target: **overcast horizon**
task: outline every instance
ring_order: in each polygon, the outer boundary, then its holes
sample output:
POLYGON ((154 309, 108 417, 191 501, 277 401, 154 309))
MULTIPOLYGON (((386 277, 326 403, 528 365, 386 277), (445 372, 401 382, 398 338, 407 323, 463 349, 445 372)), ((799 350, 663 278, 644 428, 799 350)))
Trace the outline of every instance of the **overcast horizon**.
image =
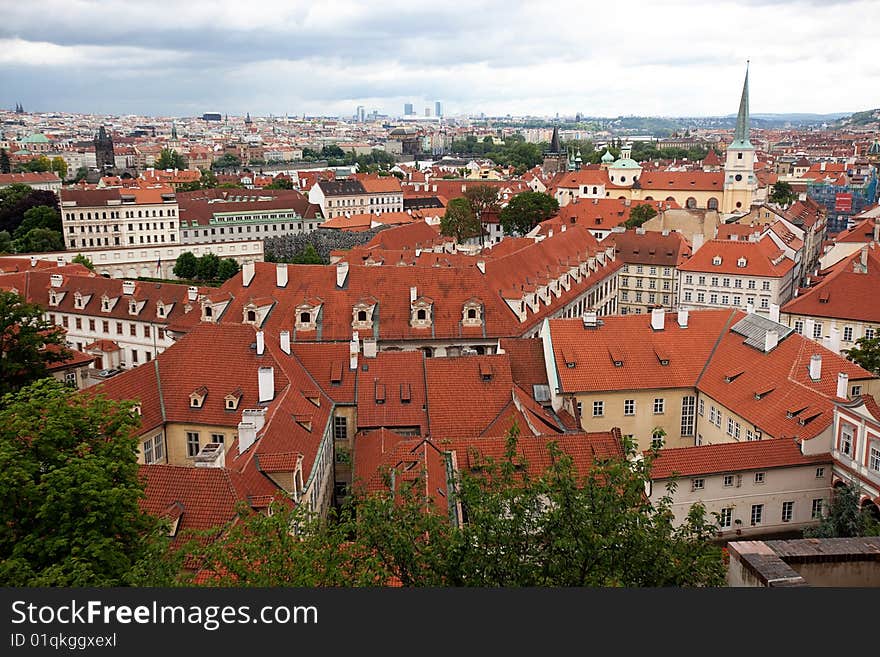
POLYGON ((722 0, 709 6, 689 0, 678 0, 664 4, 634 2, 613 7, 563 1, 547 5, 489 0, 421 6, 394 0, 377 5, 354 1, 233 3, 228 0, 134 4, 114 0, 0 0, 0 106, 11 109, 20 102, 27 111, 193 118, 211 110, 232 115, 352 116, 358 105, 396 117, 408 102, 419 116, 439 99, 446 115, 619 116, 697 117, 728 116, 736 112, 746 66, 750 59, 750 107, 752 114, 842 114, 876 108, 880 60, 850 55, 873 40, 872 28, 880 22, 880 3, 861 0, 722 0))

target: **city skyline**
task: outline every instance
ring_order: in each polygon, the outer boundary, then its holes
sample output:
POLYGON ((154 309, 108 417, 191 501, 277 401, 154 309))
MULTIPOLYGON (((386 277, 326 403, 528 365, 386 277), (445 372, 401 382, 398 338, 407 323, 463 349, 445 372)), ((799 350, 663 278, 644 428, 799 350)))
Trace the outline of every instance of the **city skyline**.
POLYGON ((391 116, 401 116, 404 104, 412 102, 417 114, 442 99, 444 115, 621 116, 725 116, 734 113, 747 58, 751 60, 753 113, 848 113, 875 107, 872 82, 880 71, 877 62, 849 56, 853 44, 871 39, 871 26, 880 20, 880 5, 855 0, 838 2, 733 0, 706 7, 687 0, 657 6, 634 2, 623 8, 591 6, 586 12, 576 3, 560 2, 538 12, 528 4, 511 5, 489 0, 468 5, 414 7, 405 3, 261 3, 261 11, 227 2, 176 4, 160 1, 147 6, 124 6, 114 1, 68 3, 46 0, 27 3, 0 2, 0 106, 11 108, 20 101, 28 111, 161 116, 198 116, 209 110, 238 116, 299 115, 353 116, 357 106, 391 116), (53 15, 53 32, 45 32, 45 15, 53 15), (495 16, 497 21, 474 19, 495 16))

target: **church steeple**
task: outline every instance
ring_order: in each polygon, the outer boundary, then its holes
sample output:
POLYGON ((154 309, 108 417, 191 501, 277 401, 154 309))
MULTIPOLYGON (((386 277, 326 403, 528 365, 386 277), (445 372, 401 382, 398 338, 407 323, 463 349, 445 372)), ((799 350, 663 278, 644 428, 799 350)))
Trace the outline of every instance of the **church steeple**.
POLYGON ((738 112, 733 144, 731 146, 742 149, 747 148, 754 148, 749 140, 749 100, 748 77, 748 63, 738 112))
POLYGON ((558 126, 554 126, 551 140, 549 152, 552 153, 560 153, 561 151, 559 136, 558 126))

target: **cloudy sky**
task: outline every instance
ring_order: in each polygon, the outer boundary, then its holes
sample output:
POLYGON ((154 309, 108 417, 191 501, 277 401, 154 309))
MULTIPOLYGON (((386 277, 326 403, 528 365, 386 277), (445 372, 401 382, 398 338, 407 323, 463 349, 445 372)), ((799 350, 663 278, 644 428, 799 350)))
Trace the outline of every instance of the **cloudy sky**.
POLYGON ((27 110, 192 117, 212 110, 233 114, 353 114, 357 105, 398 116, 407 101, 419 112, 441 99, 447 114, 550 114, 699 116, 735 113, 747 59, 751 59, 751 111, 757 113, 858 111, 879 106, 880 58, 867 55, 875 49, 880 3, 876 0, 731 0, 597 1, 427 0, 206 0, 0 0, 0 107, 10 108, 21 101, 27 110))

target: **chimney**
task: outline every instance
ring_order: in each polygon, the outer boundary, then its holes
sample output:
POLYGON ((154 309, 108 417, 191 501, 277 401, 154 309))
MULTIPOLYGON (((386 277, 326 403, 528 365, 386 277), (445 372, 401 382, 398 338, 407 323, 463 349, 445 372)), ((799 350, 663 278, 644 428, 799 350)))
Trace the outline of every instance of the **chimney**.
POLYGON ((843 372, 838 373, 836 396, 840 398, 846 399, 848 396, 848 375, 843 372))
POLYGON ((764 353, 769 352, 778 345, 778 331, 767 331, 765 335, 764 353))
POLYGON ((809 368, 809 373, 811 380, 815 381, 819 381, 821 379, 822 359, 821 354, 815 354, 811 356, 809 368))
POLYGON ((692 253, 696 253, 697 250, 703 245, 704 241, 704 235, 701 233, 695 233, 692 237, 692 253))
POLYGON ((867 273, 867 269, 868 247, 864 245, 861 249, 860 255, 861 273, 867 273))
POLYGON ((661 307, 662 308, 653 308, 651 312, 651 328, 658 331, 660 330, 664 330, 665 324, 665 309, 661 307))
POLYGON ((880 242, 880 218, 875 218, 874 222, 873 241, 876 242, 880 242))
POLYGON ((823 173, 826 169, 826 162, 824 161, 823 160, 820 164, 820 169, 823 173))
POLYGON ((288 280, 288 267, 286 263, 276 263, 276 286, 282 288, 286 287, 288 280))
POLYGON ((336 284, 337 288, 342 288, 345 286, 347 278, 349 271, 349 262, 339 262, 336 266, 336 284))
POLYGON ((265 419, 266 409, 245 409, 242 413, 242 419, 238 426, 238 437, 239 441, 238 452, 240 454, 244 453, 256 440, 257 433, 262 429, 265 423, 265 419))
POLYGON ((771 303, 769 306, 769 319, 775 322, 779 323, 780 315, 780 305, 771 303))
POLYGON ((410 288, 410 302, 413 303, 417 298, 418 297, 417 292, 417 287, 413 286, 411 287, 410 288))
POLYGON ((597 312, 593 310, 588 310, 583 313, 582 319, 584 327, 596 327, 598 322, 597 316, 597 312))
POLYGON ((189 286, 187 289, 187 296, 189 301, 196 301, 198 297, 198 288, 195 286, 189 286))
POLYGON ((484 260, 478 260, 476 264, 477 267, 479 271, 483 274, 485 274, 485 264, 486 264, 484 260))
POLYGON ((242 283, 245 287, 249 286, 254 277, 255 273, 255 264, 252 260, 243 264, 241 269, 242 273, 242 283))
POLYGON ((258 356, 263 356, 265 349, 264 335, 263 331, 256 331, 256 352, 258 356))
POLYGON ((274 399, 275 394, 274 385, 274 368, 270 366, 268 367, 260 367, 258 371, 258 401, 261 403, 268 402, 274 399))
POLYGON ((838 354, 840 353, 840 344, 841 340, 840 331, 837 327, 832 327, 830 330, 825 346, 831 351, 838 354))
POLYGON ((63 282, 63 275, 59 274, 50 274, 50 283, 51 287, 58 288, 62 286, 63 282))
POLYGON ((552 238, 554 233, 553 232, 552 227, 548 232, 548 237, 552 238))
POLYGON ((221 468, 225 468, 225 452, 223 444, 213 442, 205 445, 195 457, 194 462, 195 467, 200 467, 204 468, 208 467, 221 468))
POLYGON ((349 344, 350 366, 350 370, 353 371, 357 370, 359 349, 359 342, 357 336, 354 336, 349 344))
POLYGON ((290 333, 288 330, 280 331, 280 346, 283 352, 289 355, 291 352, 290 337, 290 333))
POLYGON ((746 313, 749 314, 753 314, 755 311, 754 304, 752 303, 747 303, 746 306, 746 313))
POLYGON ((30 266, 33 267, 31 268, 36 267, 37 261, 37 257, 35 256, 31 256, 30 259, 30 266))
POLYGON ((809 318, 805 320, 804 327, 804 336, 809 339, 814 339, 815 320, 809 318))
POLYGON ((122 293, 125 295, 133 295, 135 290, 135 282, 130 280, 124 280, 122 284, 122 293))
POLYGON ((65 262, 63 257, 62 256, 58 256, 56 260, 57 266, 61 267, 65 266, 65 262))
POLYGON ((377 343, 376 339, 372 338, 365 338, 363 341, 363 351, 365 358, 375 358, 377 354, 377 343))
POLYGON ((677 318, 680 328, 687 328, 688 324, 689 310, 686 308, 682 308, 678 310, 678 316, 677 318))

